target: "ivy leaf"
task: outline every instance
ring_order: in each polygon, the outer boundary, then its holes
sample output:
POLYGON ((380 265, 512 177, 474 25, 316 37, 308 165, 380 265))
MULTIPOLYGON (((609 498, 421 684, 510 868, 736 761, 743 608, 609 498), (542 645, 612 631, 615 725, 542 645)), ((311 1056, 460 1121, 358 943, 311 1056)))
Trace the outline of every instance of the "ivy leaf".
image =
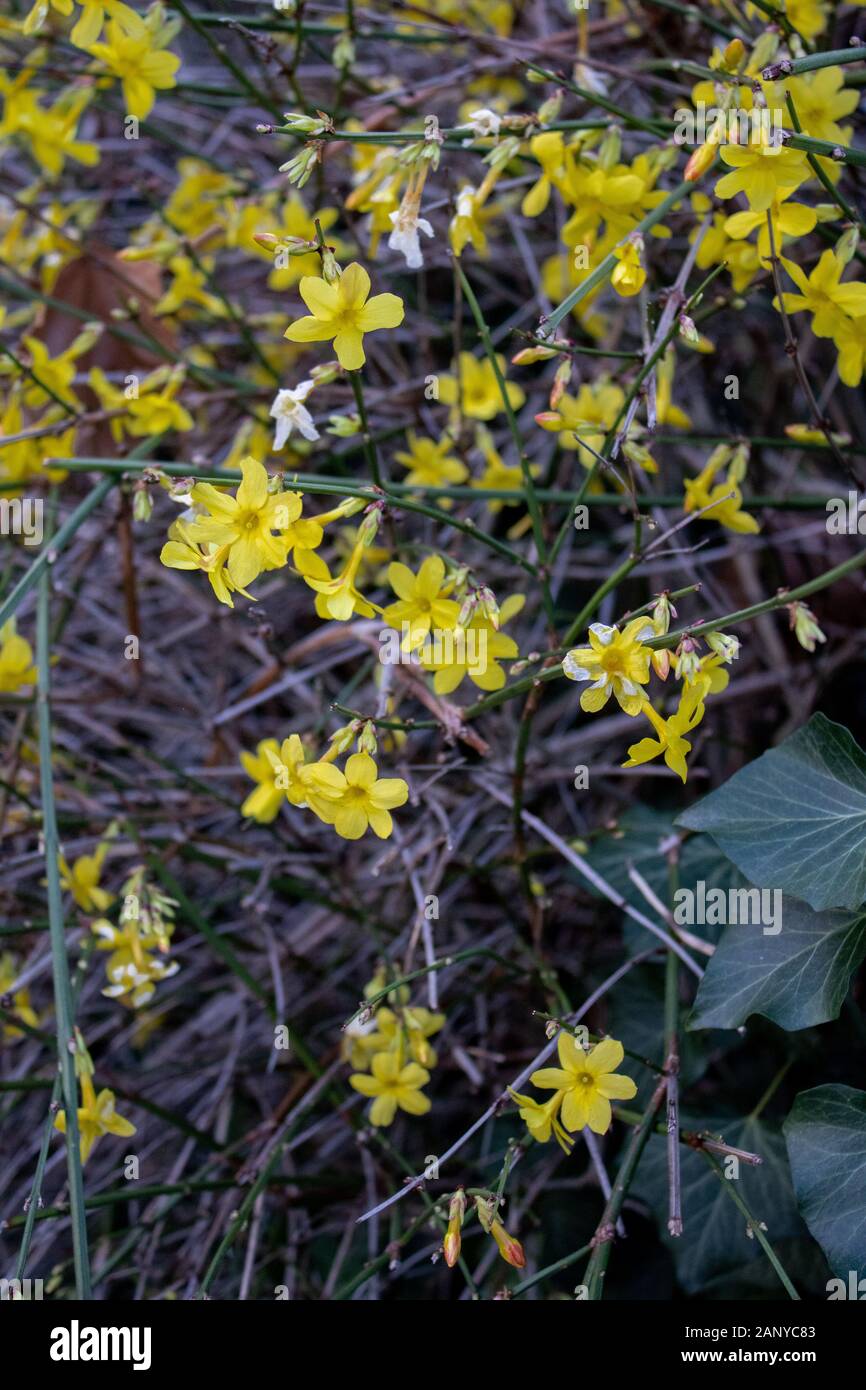
POLYGON ((777 747, 756 759, 678 818, 678 825, 708 833, 750 881, 760 887, 775 887, 806 900, 816 911, 830 907, 857 908, 866 898, 866 756, 845 728, 816 713, 806 725, 777 747))
POLYGON ((866 913, 837 910, 817 913, 797 899, 782 897, 781 930, 777 935, 765 935, 759 925, 728 925, 701 980, 688 1028, 737 1028, 756 1012, 789 1031, 824 1023, 838 1017, 852 973, 866 954, 866 913))
POLYGON ((844 1085, 827 1084, 799 1094, 783 1127, 798 1206, 811 1232, 821 1246, 834 1273, 845 1281, 853 1270, 858 1279, 866 1274, 866 1093, 844 1085))

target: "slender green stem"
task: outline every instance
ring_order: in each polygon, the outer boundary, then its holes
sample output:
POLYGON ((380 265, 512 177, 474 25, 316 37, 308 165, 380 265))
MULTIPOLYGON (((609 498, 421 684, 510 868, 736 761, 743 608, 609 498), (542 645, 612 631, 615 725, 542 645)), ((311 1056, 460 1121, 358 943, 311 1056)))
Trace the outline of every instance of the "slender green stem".
POLYGON ((800 1302, 800 1297, 765 1234, 759 1221, 754 1218, 749 1208, 737 1190, 737 1184, 728 1180, 719 1161, 703 1147, 700 1151, 720 1182, 723 1189, 746 1219, 749 1229, 757 1240, 779 1278, 791 1300, 800 1302))
POLYGON ((44 854, 45 858, 60 1084, 66 1121, 66 1143, 74 1262, 77 1297, 83 1301, 92 1298, 78 1118, 78 1087, 75 1067, 74 1010, 66 945, 59 867, 59 848, 52 766, 53 754, 50 703, 50 652, 49 648, 50 580, 46 569, 40 575, 37 613, 38 723, 44 854))

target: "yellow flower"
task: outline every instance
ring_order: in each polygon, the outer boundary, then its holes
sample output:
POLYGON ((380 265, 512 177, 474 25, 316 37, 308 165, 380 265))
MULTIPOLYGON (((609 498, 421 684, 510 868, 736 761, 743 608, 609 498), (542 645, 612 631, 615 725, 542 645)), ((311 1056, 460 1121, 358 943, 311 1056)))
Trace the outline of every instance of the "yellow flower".
POLYGON ((558 1040, 559 1068, 543 1068, 530 1076, 531 1083, 542 1089, 551 1089, 563 1093, 562 1108, 562 1121, 566 1129, 573 1132, 588 1126, 595 1134, 604 1134, 610 1127, 612 1120, 610 1100, 627 1100, 635 1097, 637 1089, 633 1079, 615 1073, 624 1056, 624 1050, 620 1042, 607 1038, 585 1053, 569 1033, 561 1030, 558 1040))
POLYGON ((379 779, 376 763, 368 753, 356 753, 348 758, 345 767, 345 788, 339 800, 334 802, 332 823, 338 835, 349 840, 360 839, 370 827, 379 838, 384 839, 392 835, 393 825, 390 810, 404 804, 408 798, 408 786, 404 780, 397 778, 379 779))
POLYGON ((404 564, 393 562, 388 569, 388 581, 400 600, 385 608, 382 617, 387 624, 399 631, 405 630, 401 646, 404 651, 409 652, 422 645, 432 628, 450 630, 455 627, 460 610, 458 604, 446 597, 453 587, 452 581, 445 585, 445 563, 439 555, 432 555, 425 559, 416 575, 404 564))
POLYGON ((738 533, 753 534, 759 532, 760 526, 755 518, 741 509, 742 493, 739 484, 742 474, 735 462, 731 462, 731 450, 726 446, 719 446, 711 455, 705 467, 696 478, 684 480, 685 497, 684 510, 687 514, 693 511, 702 511, 703 519, 713 520, 738 533), (725 481, 714 484, 715 475, 724 467, 730 464, 725 481))
MULTIPOLYGON (((815 38, 825 30, 827 24, 828 10, 824 0, 783 0, 783 8, 791 24, 797 32, 807 39, 815 38)), ((858 5, 863 0, 853 0, 858 5)))
MULTIPOLYGON (((136 1133, 135 1126, 115 1112, 115 1097, 113 1092, 106 1088, 96 1094, 91 1077, 86 1074, 80 1077, 81 1099, 82 1103, 77 1112, 80 1141, 80 1156, 82 1164, 86 1162, 97 1140, 105 1134, 127 1137, 136 1133)), ((64 1110, 59 1110, 53 1126, 62 1133, 66 1134, 66 1116, 64 1110)))
MULTIPOLYGON (((496 449, 491 434, 482 426, 477 426, 476 431, 476 446, 480 449, 485 461, 484 471, 480 477, 471 479, 470 487, 481 489, 506 489, 518 492, 522 490, 524 485, 522 468, 518 465, 507 465, 496 449)), ((516 505, 516 497, 512 503, 501 499, 486 499, 487 510, 492 514, 497 514, 504 506, 516 505)), ((533 477, 538 475, 539 468, 538 464, 532 464, 529 469, 533 477)))
POLYGON ((521 1095, 509 1087, 509 1093, 519 1108, 519 1114, 533 1139, 540 1143, 547 1143, 552 1134, 566 1153, 570 1152, 575 1142, 563 1128, 558 1114, 564 1097, 563 1091, 556 1091, 549 1101, 541 1103, 528 1096, 521 1095))
POLYGON ((621 766, 632 767, 648 762, 663 753, 666 766, 678 774, 685 784, 687 777, 686 758, 691 749, 691 744, 683 737, 701 722, 705 711, 704 701, 710 682, 708 678, 688 685, 683 689, 677 712, 667 719, 662 718, 648 701, 644 701, 641 712, 648 718, 656 731, 657 739, 646 738, 630 746, 628 750, 629 758, 621 766))
POLYGON ((243 588, 254 580, 263 570, 282 567, 287 561, 286 537, 274 533, 287 533, 300 518, 302 509, 301 493, 269 490, 269 476, 263 465, 252 457, 246 457, 241 464, 243 479, 234 497, 207 483, 197 483, 190 492, 194 504, 205 509, 208 515, 194 519, 187 525, 187 533, 193 541, 213 542, 218 546, 228 546, 227 570, 235 588, 243 588))
POLYGON ((107 840, 102 840, 93 855, 79 856, 70 868, 64 856, 59 855, 59 864, 62 887, 71 893, 76 904, 85 912, 104 912, 113 900, 113 895, 99 886, 99 882, 108 847, 107 840))
POLYGON ((138 395, 128 399, 125 392, 112 385, 100 368, 94 367, 89 374, 89 383, 104 407, 109 410, 124 410, 124 416, 116 416, 109 421, 114 440, 120 444, 125 433, 134 436, 158 435, 173 430, 181 432, 191 430, 194 426, 193 416, 174 398, 184 380, 185 370, 182 366, 177 368, 160 367, 138 383, 138 395))
MULTIPOLYGON (((12 988, 20 973, 14 956, 6 951, 0 957, 0 997, 11 995, 11 1003, 7 1011, 29 1026, 35 1028, 39 1026, 39 1016, 31 1006, 29 990, 25 988, 12 992, 12 988)), ((11 1039, 25 1036, 23 1030, 6 1023, 2 1030, 2 1037, 11 1039)))
POLYGON ((101 158, 97 144, 76 139, 78 123, 93 94, 89 88, 73 89, 67 88, 49 109, 39 104, 40 93, 27 89, 30 73, 26 72, 12 83, 0 76, 0 92, 5 96, 3 117, 0 123, 0 136, 16 136, 28 144, 33 158, 47 176, 55 178, 61 174, 67 157, 87 166, 96 166, 101 158))
MULTIPOLYGON (((848 132, 838 124, 839 119, 851 114, 858 107, 859 95, 857 89, 844 87, 844 74, 841 66, 828 66, 800 76, 788 77, 780 87, 790 93, 803 131, 811 137, 825 140, 831 143, 846 143, 848 132)), ((783 120, 785 125, 793 128, 793 118, 788 110, 783 98, 777 103, 784 113, 783 120)))
POLYGON ((509 597, 502 603, 499 613, 499 629, 495 628, 486 616, 477 611, 462 633, 462 640, 454 639, 449 646, 446 642, 425 643, 421 649, 421 664, 424 669, 434 673, 434 690, 437 695, 450 695, 467 676, 479 689, 489 693, 505 686, 506 674, 499 661, 519 657, 519 648, 514 640, 501 631, 502 627, 524 607, 525 595, 517 594, 509 597))
POLYGON ((332 823, 335 804, 347 789, 345 775, 330 763, 322 761, 308 763, 302 741, 298 735, 294 734, 283 741, 278 753, 272 752, 270 739, 263 745, 265 756, 271 763, 275 774, 275 784, 292 805, 309 807, 321 820, 332 823))
POLYGON ((366 360, 363 344, 363 334, 385 328, 393 328, 402 323, 404 316, 403 300, 389 292, 369 298, 370 278, 366 270, 358 263, 352 263, 333 284, 323 278, 307 276, 301 279, 299 286, 300 295, 312 315, 294 321, 283 335, 292 342, 334 341, 334 348, 341 366, 347 370, 358 370, 366 360))
POLYGON ((614 254, 618 262, 611 273, 611 283, 616 292, 623 297, 631 297, 639 293, 646 281, 647 274, 641 263, 641 248, 632 238, 614 249, 614 254))
POLYGON ((629 622, 623 630, 597 623, 591 625, 588 632, 590 646, 569 651, 563 662, 563 672, 570 679, 592 683, 581 695, 580 704, 584 712, 596 712, 603 708, 612 693, 625 713, 635 717, 640 711, 645 697, 639 686, 647 684, 650 674, 651 649, 643 645, 643 641, 655 635, 654 623, 648 618, 638 617, 629 622))
POLYGON ((440 1031, 445 1022, 445 1014, 435 1013, 422 1006, 402 1007, 396 1012, 386 1007, 379 1008, 375 1016, 376 1030, 365 1041, 372 1051, 393 1050, 406 1043, 412 1059, 428 1069, 436 1065, 437 1054, 426 1039, 440 1031))
POLYGON ((576 397, 565 392, 559 399, 555 411, 546 411, 534 417, 544 430, 559 432, 559 445, 568 450, 577 450, 581 464, 589 470, 593 467, 606 435, 619 415, 625 400, 624 391, 605 374, 593 381, 582 384, 576 397))
POLYGON ((178 517, 169 528, 167 541, 160 552, 160 562, 167 567, 185 570, 201 570, 205 573, 218 600, 230 608, 234 607, 232 594, 237 591, 244 596, 253 599, 247 590, 236 585, 226 569, 230 548, 228 544, 217 546, 208 542, 199 545, 190 535, 189 523, 178 517))
POLYGON ((286 794, 285 788, 277 785, 278 770, 281 763, 279 742, 271 737, 258 743, 255 755, 244 750, 240 754, 240 762, 244 769, 257 785, 241 806, 241 815, 250 817, 262 824, 268 824, 276 818, 286 794))
POLYGON ((174 315, 187 304, 197 305, 214 317, 224 317, 228 312, 226 306, 218 297, 207 290, 207 275, 187 255, 174 255, 168 261, 168 268, 172 275, 172 283, 154 306, 153 313, 158 316, 174 315))
POLYGON ((179 968, 177 963, 152 954, 155 949, 164 954, 168 949, 168 939, 173 929, 172 924, 164 924, 160 934, 141 926, 137 918, 122 916, 120 925, 116 926, 104 918, 91 923, 91 930, 98 939, 97 949, 112 952, 105 966, 109 984, 102 992, 105 997, 116 998, 133 1008, 142 1008, 153 996, 157 983, 176 974, 179 968))
POLYGON ((325 620, 347 621, 357 612, 360 616, 371 617, 381 609, 366 599, 357 588, 355 581, 368 549, 368 540, 361 525, 358 537, 341 571, 333 577, 327 564, 314 550, 307 548, 297 548, 294 555, 295 566, 307 585, 316 592, 315 608, 318 615, 325 620))
POLYGON ((808 277, 797 264, 785 258, 782 262, 788 274, 800 290, 801 294, 783 293, 783 303, 787 312, 792 313, 807 309, 813 316, 812 329, 817 337, 835 337, 840 323, 845 316, 854 319, 866 316, 866 283, 858 282, 839 283, 846 264, 829 247, 823 253, 808 277))
POLYGON ((838 323, 834 337, 834 341, 838 351, 838 367, 840 379, 849 387, 857 387, 866 372, 866 317, 860 317, 855 320, 845 318, 838 323))
POLYGON ((12 617, 0 629, 0 692, 14 692, 24 686, 35 684, 37 680, 37 672, 33 662, 33 652, 29 643, 17 634, 15 621, 12 617))
POLYGON ((107 24, 107 41, 88 45, 88 51, 105 65, 109 72, 121 80, 127 113, 141 119, 146 118, 152 110, 155 100, 155 91, 173 88, 176 84, 175 76, 181 60, 175 55, 164 51, 162 40, 165 36, 148 26, 133 34, 125 33, 118 21, 112 20, 107 24))
POLYGON ((430 1110, 431 1102, 420 1090, 430 1079, 429 1072, 413 1061, 403 1067, 400 1052, 387 1051, 376 1054, 372 1060, 372 1074, 356 1073, 349 1077, 349 1084, 364 1096, 375 1098, 369 1114, 373 1126, 388 1126, 393 1122, 398 1108, 412 1115, 424 1115, 430 1110))
MULTIPOLYGON (((456 376, 447 374, 442 376, 439 383, 439 400, 448 405, 459 405, 466 416, 488 422, 505 409, 502 396, 491 361, 486 357, 479 360, 468 352, 460 352, 458 367, 460 384, 456 376)), ((516 383, 506 382, 506 393, 511 409, 518 410, 526 398, 523 391, 516 383)), ((496 359, 503 377, 505 373, 505 358, 498 354, 496 359)))
MULTIPOLYGON (((422 486, 441 486, 462 484, 469 474, 465 465, 452 455, 453 443, 446 435, 437 443, 433 439, 420 437, 411 429, 407 433, 408 451, 395 453, 395 459, 401 466, 410 470, 405 478, 406 483, 422 486)), ((450 506, 451 499, 447 498, 440 500, 441 506, 450 506)))
POLYGON ((717 197, 731 198, 740 192, 744 192, 753 211, 765 211, 770 208, 774 196, 779 189, 795 189, 810 176, 810 170, 805 153, 771 141, 766 131, 761 128, 758 139, 752 139, 746 144, 727 144, 721 147, 721 158, 732 169, 716 183, 714 191, 717 197))
POLYGON ((759 256, 766 259, 772 254, 773 244, 777 254, 782 249, 784 237, 794 238, 802 236, 813 230, 817 221, 817 214, 815 210, 800 204, 788 202, 795 189, 781 189, 776 192, 767 212, 745 211, 733 214, 724 221, 724 232, 735 241, 739 241, 750 235, 753 230, 758 229, 757 248, 759 256), (772 246, 767 221, 768 211, 772 224, 772 246))

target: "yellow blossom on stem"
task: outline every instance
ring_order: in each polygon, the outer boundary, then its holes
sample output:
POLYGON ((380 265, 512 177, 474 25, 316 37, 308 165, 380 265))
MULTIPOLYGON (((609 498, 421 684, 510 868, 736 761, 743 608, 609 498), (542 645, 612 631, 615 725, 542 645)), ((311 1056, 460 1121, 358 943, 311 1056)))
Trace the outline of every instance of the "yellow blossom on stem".
POLYGON ((622 767, 634 767, 650 761, 662 753, 667 766, 679 776, 685 784, 687 777, 687 756, 691 749, 691 745, 684 736, 700 723, 705 713, 704 699, 709 689, 710 682, 708 678, 685 685, 676 712, 667 719, 660 716, 649 701, 644 701, 641 710, 656 730, 657 738, 646 738, 630 746, 628 750, 629 757, 622 767))
POLYGON ((93 855, 79 856, 70 867, 63 855, 58 857, 62 887, 71 893, 76 904, 85 912, 104 912, 113 900, 113 895, 98 885, 108 847, 108 841, 102 840, 93 855))
POLYGON ((759 524, 753 516, 741 509, 742 495, 735 469, 730 467, 724 481, 714 484, 715 475, 728 463, 731 451, 724 445, 714 451, 701 473, 694 479, 685 479, 684 484, 685 493, 684 512, 702 511, 702 519, 714 520, 729 529, 738 533, 753 534, 760 530, 759 524))
POLYGON ((443 1253, 447 1265, 450 1269, 456 1264, 460 1254, 461 1246, 461 1230, 466 1204, 464 1192, 460 1189, 452 1195, 449 1207, 449 1219, 443 1243, 443 1253))
POLYGON ((811 172, 805 153, 772 141, 766 130, 760 129, 758 139, 753 138, 744 144, 726 144, 721 147, 721 159, 730 167, 730 171, 717 181, 714 191, 716 196, 727 199, 741 192, 745 194, 753 211, 765 211, 769 208, 777 191, 781 189, 795 189, 809 177, 811 172))
POLYGON ((572 1132, 588 1127, 596 1134, 604 1134, 610 1127, 612 1120, 610 1100, 629 1100, 636 1095, 637 1087, 631 1078, 618 1074, 616 1070, 625 1057, 622 1043, 607 1037, 588 1052, 580 1048, 571 1034, 561 1030, 558 1039, 559 1068, 542 1068, 530 1076, 531 1083, 541 1088, 563 1092, 562 1120, 566 1129, 572 1132))
MULTIPOLYGON (((8 996, 12 999, 6 1011, 32 1028, 37 1028, 39 1024, 39 1016, 30 1004, 30 994, 28 989, 13 989, 20 972, 14 956, 9 952, 4 952, 0 957, 0 997, 8 996)), ((5 1023, 0 1034, 3 1038, 12 1039, 26 1036, 22 1030, 9 1023, 5 1023)))
MULTIPOLYGON (((395 461, 409 470, 405 480, 407 484, 423 486, 436 486, 459 485, 465 482, 468 476, 468 469, 453 453, 453 441, 445 436, 437 442, 432 439, 420 437, 411 429, 407 434, 408 450, 395 453, 395 461)), ((451 499, 445 498, 440 501, 441 506, 451 506, 451 499)))
POLYGON ((17 634, 15 621, 12 617, 0 629, 0 692, 14 692, 25 686, 35 684, 37 680, 37 672, 33 662, 33 650, 28 642, 17 634))
POLYGON ((363 343, 364 334, 386 328, 396 328, 404 319, 404 304, 399 297, 390 293, 380 294, 369 300, 370 278, 366 270, 359 263, 352 263, 332 284, 320 277, 303 277, 298 285, 300 294, 311 315, 294 321, 283 335, 292 342, 333 341, 336 354, 341 366, 347 370, 356 370, 363 366, 366 359, 363 343))
POLYGON ((649 618, 640 617, 632 620, 622 630, 599 623, 592 624, 588 631, 590 646, 569 651, 563 662, 563 672, 571 680, 591 683, 581 696, 580 705, 585 712, 599 712, 613 694, 625 713, 635 717, 640 711, 645 698, 640 687, 649 681, 651 649, 643 645, 644 641, 655 635, 654 625, 649 618))
POLYGON ((617 263, 611 274, 611 285, 621 297, 631 297, 638 294, 646 281, 647 274, 641 262, 642 244, 630 237, 626 242, 615 248, 614 253, 617 263))
POLYGON ((420 1090, 430 1079, 430 1073, 414 1061, 403 1066, 400 1052, 387 1051, 376 1054, 372 1059, 371 1074, 355 1073, 349 1077, 349 1084, 364 1096, 373 1098, 369 1121, 376 1127, 387 1127, 394 1121, 398 1108, 412 1115, 424 1115, 430 1110, 431 1102, 420 1090))
POLYGON ((234 586, 241 589, 249 584, 265 569, 282 567, 287 561, 286 546, 275 532, 284 532, 300 519, 302 508, 301 494, 295 492, 269 491, 269 474, 260 462, 248 456, 241 463, 242 480, 235 497, 207 483, 196 483, 191 492, 193 503, 208 514, 188 523, 187 533, 194 542, 212 542, 218 546, 228 546, 227 570, 234 586))
POLYGON ((785 292, 781 299, 788 314, 807 310, 813 315, 812 330, 817 337, 834 337, 845 318, 858 319, 866 316, 866 282, 840 282, 846 264, 831 248, 827 248, 807 278, 803 270, 793 261, 783 258, 782 263, 799 290, 799 294, 785 292))
POLYGON ((521 1095, 509 1087, 509 1094, 519 1107, 519 1114, 533 1139, 540 1143, 547 1143, 553 1135, 566 1153, 570 1152, 574 1142, 573 1138, 565 1131, 559 1118, 559 1113, 565 1093, 561 1091, 555 1092, 549 1101, 542 1103, 529 1096, 521 1095))
MULTIPOLYGON (((457 366, 458 375, 445 374, 439 378, 439 398, 443 403, 454 406, 459 405, 464 415, 474 419, 490 421, 505 409, 501 392, 491 361, 486 357, 479 359, 469 352, 460 352, 457 366)), ((516 383, 506 382, 506 394, 512 409, 517 411, 524 402, 525 394, 516 383)), ((504 378, 506 364, 504 357, 497 355, 497 362, 504 378)))
POLYGON ((164 51, 163 36, 152 27, 143 26, 142 30, 131 33, 125 32, 120 23, 112 19, 107 26, 106 41, 89 45, 87 50, 104 65, 122 83, 126 112, 140 119, 146 118, 153 108, 156 90, 170 89, 176 85, 175 75, 181 61, 175 54, 164 51))
POLYGON ((390 810, 402 805, 408 800, 409 789, 405 781, 399 778, 379 778, 377 766, 371 755, 361 752, 348 757, 344 772, 346 786, 339 800, 334 803, 332 823, 338 835, 349 840, 360 839, 370 827, 381 840, 387 838, 392 834, 393 826, 390 810))
MULTIPOLYGON (((107 1134, 126 1137, 136 1133, 135 1126, 116 1112, 114 1092, 106 1088, 96 1094, 90 1074, 85 1073, 80 1076, 81 1104, 77 1111, 80 1140, 80 1156, 82 1164, 86 1162, 95 1144, 100 1137, 107 1134)), ((53 1126, 62 1133, 66 1134, 66 1116, 64 1110, 59 1110, 53 1126)))
POLYGON ((416 575, 405 565, 396 561, 388 566, 388 579, 399 600, 383 610, 383 620, 390 626, 401 632, 405 631, 401 644, 403 650, 409 652, 422 645, 432 628, 450 630, 455 627, 459 613, 459 605, 447 597, 453 587, 453 581, 445 582, 445 563, 439 555, 432 555, 425 559, 416 575))

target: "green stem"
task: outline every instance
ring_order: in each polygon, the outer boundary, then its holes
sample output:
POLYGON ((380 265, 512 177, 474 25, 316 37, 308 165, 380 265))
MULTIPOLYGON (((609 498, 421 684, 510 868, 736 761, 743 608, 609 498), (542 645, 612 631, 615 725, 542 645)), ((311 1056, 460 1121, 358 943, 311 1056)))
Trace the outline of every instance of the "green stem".
POLYGON ((60 1084, 66 1121, 66 1143, 76 1291, 80 1301, 92 1298, 78 1119, 78 1087, 75 1067, 74 1010, 66 945, 59 867, 59 848, 52 768, 52 738, 50 704, 50 653, 49 648, 50 580, 46 569, 40 575, 37 615, 38 723, 43 844, 45 858, 60 1084))

